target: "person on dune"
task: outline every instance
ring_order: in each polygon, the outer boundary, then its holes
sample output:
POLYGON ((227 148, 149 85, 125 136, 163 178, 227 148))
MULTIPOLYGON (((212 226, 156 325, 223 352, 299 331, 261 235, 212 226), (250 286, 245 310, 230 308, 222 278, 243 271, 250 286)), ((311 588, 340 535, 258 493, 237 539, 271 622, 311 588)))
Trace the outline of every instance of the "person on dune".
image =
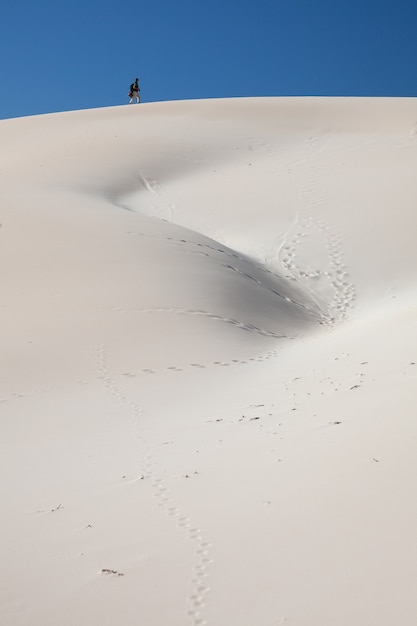
POLYGON ((133 82, 130 86, 130 90, 128 95, 130 99, 129 105, 130 104, 131 104, 136 100, 138 104, 139 102, 140 104, 140 98, 139 91, 140 93, 139 82, 138 84, 139 79, 137 78, 136 77, 134 84, 133 82))

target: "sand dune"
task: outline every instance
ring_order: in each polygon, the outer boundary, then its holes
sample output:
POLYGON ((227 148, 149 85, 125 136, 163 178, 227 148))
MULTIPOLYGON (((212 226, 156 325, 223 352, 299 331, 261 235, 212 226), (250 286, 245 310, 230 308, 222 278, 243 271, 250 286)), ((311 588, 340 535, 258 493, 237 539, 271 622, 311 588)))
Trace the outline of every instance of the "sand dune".
POLYGON ((417 99, 267 98, 157 103, 9 120, 0 122, 2 344, 0 367, 2 554, 0 623, 9 626, 96 625, 206 626, 330 626, 414 624, 416 620, 416 521, 417 281, 416 213, 417 99))

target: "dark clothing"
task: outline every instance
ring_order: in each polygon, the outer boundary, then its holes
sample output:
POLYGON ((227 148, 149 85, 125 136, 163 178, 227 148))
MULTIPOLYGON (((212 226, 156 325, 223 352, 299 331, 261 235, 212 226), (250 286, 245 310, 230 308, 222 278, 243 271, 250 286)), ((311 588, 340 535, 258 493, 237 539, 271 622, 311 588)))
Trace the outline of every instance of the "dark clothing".
POLYGON ((131 104, 136 98, 137 102, 141 101, 140 100, 139 94, 140 90, 138 82, 138 79, 136 79, 135 82, 130 85, 130 89, 128 95, 131 100, 130 101, 131 104))

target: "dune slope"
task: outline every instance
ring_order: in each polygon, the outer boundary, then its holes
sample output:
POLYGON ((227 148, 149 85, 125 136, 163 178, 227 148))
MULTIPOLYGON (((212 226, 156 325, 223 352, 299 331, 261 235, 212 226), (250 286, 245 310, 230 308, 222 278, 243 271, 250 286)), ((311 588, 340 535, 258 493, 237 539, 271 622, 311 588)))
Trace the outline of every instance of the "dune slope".
POLYGON ((381 626, 416 622, 416 457, 417 343, 416 230, 417 101, 413 99, 269 98, 158 103, 0 121, 2 347, 0 365, 0 427, 3 517, 0 622, 12 626, 145 624, 149 626, 216 625, 381 626))

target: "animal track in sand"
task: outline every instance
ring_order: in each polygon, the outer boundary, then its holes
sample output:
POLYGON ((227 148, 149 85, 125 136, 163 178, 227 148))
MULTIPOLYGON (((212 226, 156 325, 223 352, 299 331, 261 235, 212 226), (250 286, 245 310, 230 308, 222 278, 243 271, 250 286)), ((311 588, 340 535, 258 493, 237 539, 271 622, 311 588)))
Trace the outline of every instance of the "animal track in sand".
POLYGON ((297 215, 295 221, 283 236, 278 238, 279 243, 276 247, 275 254, 270 255, 272 263, 277 259, 286 272, 288 278, 303 286, 311 296, 319 305, 327 307, 328 311, 321 323, 332 324, 337 320, 345 320, 354 305, 356 294, 355 286, 350 282, 348 270, 343 261, 342 239, 332 226, 320 217, 320 211, 329 202, 323 179, 323 171, 318 162, 317 155, 324 146, 317 137, 313 136, 306 139, 303 158, 295 162, 280 145, 272 145, 262 137, 245 137, 252 149, 256 148, 270 155, 281 169, 285 169, 293 176, 298 196, 304 206, 303 215, 297 215), (321 267, 309 267, 302 253, 309 242, 326 253, 327 261, 321 267))
MULTIPOLYGON (((97 349, 97 378, 101 381, 108 393, 117 399, 122 405, 128 409, 128 419, 133 425, 138 443, 143 452, 143 471, 140 475, 140 479, 146 479, 159 508, 163 510, 168 517, 174 520, 175 526, 183 532, 191 543, 194 562, 190 584, 190 593, 186 599, 187 609, 186 614, 192 626, 203 626, 206 622, 200 613, 205 604, 205 597, 210 588, 204 583, 208 573, 208 567, 213 561, 210 554, 211 543, 205 539, 201 529, 193 525, 191 519, 183 514, 179 506, 175 503, 175 499, 165 479, 160 476, 164 473, 164 468, 159 467, 155 458, 146 441, 146 435, 141 417, 142 410, 138 403, 122 392, 116 383, 110 370, 105 341, 103 341, 97 349)), ((169 371, 181 371, 176 367, 171 367, 169 371)), ((149 369, 142 371, 155 372, 149 369)))
POLYGON ((250 362, 263 362, 276 357, 280 351, 275 349, 276 350, 271 350, 255 357, 248 357, 245 359, 232 359, 228 361, 212 361, 205 363, 196 363, 196 362, 185 364, 181 364, 181 367, 177 366, 171 366, 159 369, 143 368, 134 372, 124 373, 120 375, 131 379, 142 373, 145 374, 157 374, 163 372, 174 372, 176 373, 185 371, 187 368, 200 369, 206 369, 213 366, 219 366, 228 367, 240 365, 246 365, 250 362))
MULTIPOLYGON (((247 272, 233 265, 227 264, 222 265, 227 269, 232 270, 244 278, 257 284, 260 288, 265 290, 290 303, 309 311, 313 314, 317 314, 317 310, 301 304, 294 299, 284 295, 277 290, 265 284, 260 280, 252 275, 251 271, 260 274, 268 275, 282 281, 283 277, 279 274, 271 269, 254 260, 239 254, 232 250, 219 247, 220 244, 215 245, 205 244, 184 239, 176 239, 172 237, 162 238, 164 237, 148 237, 150 238, 162 241, 170 241, 180 246, 184 246, 188 253, 202 254, 196 248, 207 250, 203 255, 210 256, 214 253, 219 253, 228 258, 244 263, 249 267, 247 272)), ((131 233, 143 236, 148 236, 143 233, 131 233)))
POLYGON ((311 293, 319 292, 333 294, 326 297, 328 310, 327 322, 333 324, 337 319, 342 320, 346 319, 354 304, 356 293, 354 285, 350 282, 348 270, 343 261, 342 238, 333 228, 330 224, 320 217, 319 211, 328 201, 322 180, 322 171, 317 162, 316 155, 321 147, 316 136, 306 140, 305 155, 303 160, 298 163, 298 168, 303 165, 303 176, 299 175, 298 190, 298 196, 303 200, 305 215, 298 216, 294 224, 290 226, 285 236, 285 240, 278 253, 279 261, 290 277, 304 284, 311 293), (302 260, 302 253, 309 239, 314 246, 322 250, 327 259, 322 267, 308 267, 302 260))
MULTIPOLYGON (((146 314, 147 313, 158 313, 184 315, 202 316, 203 317, 224 323, 230 324, 245 331, 247 331, 267 337, 278 339, 286 339, 290 340, 296 337, 283 333, 279 333, 259 327, 255 325, 237 320, 233 318, 229 318, 202 310, 197 310, 177 308, 166 308, 160 307, 158 308, 128 309, 130 313, 134 312, 146 314)), ((122 309, 118 309, 117 312, 122 313, 126 312, 122 309)))
POLYGON ((192 241, 191 239, 183 239, 175 238, 170 236, 166 237, 150 235, 142 232, 138 232, 128 231, 127 234, 134 235, 162 242, 168 242, 179 247, 185 248, 187 252, 191 254, 202 254, 202 249, 206 256, 212 255, 214 253, 218 253, 226 257, 236 260, 244 261, 247 260, 244 256, 239 254, 231 249, 227 249, 226 247, 219 247, 223 244, 218 243, 213 240, 213 244, 192 241))
MULTIPOLYGON (((317 310, 310 307, 304 304, 300 303, 296 300, 279 292, 278 290, 268 286, 258 279, 234 266, 230 265, 223 266, 233 271, 238 274, 244 278, 253 282, 257 284, 261 288, 273 294, 282 300, 286 302, 294 305, 312 313, 317 315, 317 310)), ((274 276, 277 278, 281 279, 283 278, 266 269, 256 265, 256 269, 274 276)))

